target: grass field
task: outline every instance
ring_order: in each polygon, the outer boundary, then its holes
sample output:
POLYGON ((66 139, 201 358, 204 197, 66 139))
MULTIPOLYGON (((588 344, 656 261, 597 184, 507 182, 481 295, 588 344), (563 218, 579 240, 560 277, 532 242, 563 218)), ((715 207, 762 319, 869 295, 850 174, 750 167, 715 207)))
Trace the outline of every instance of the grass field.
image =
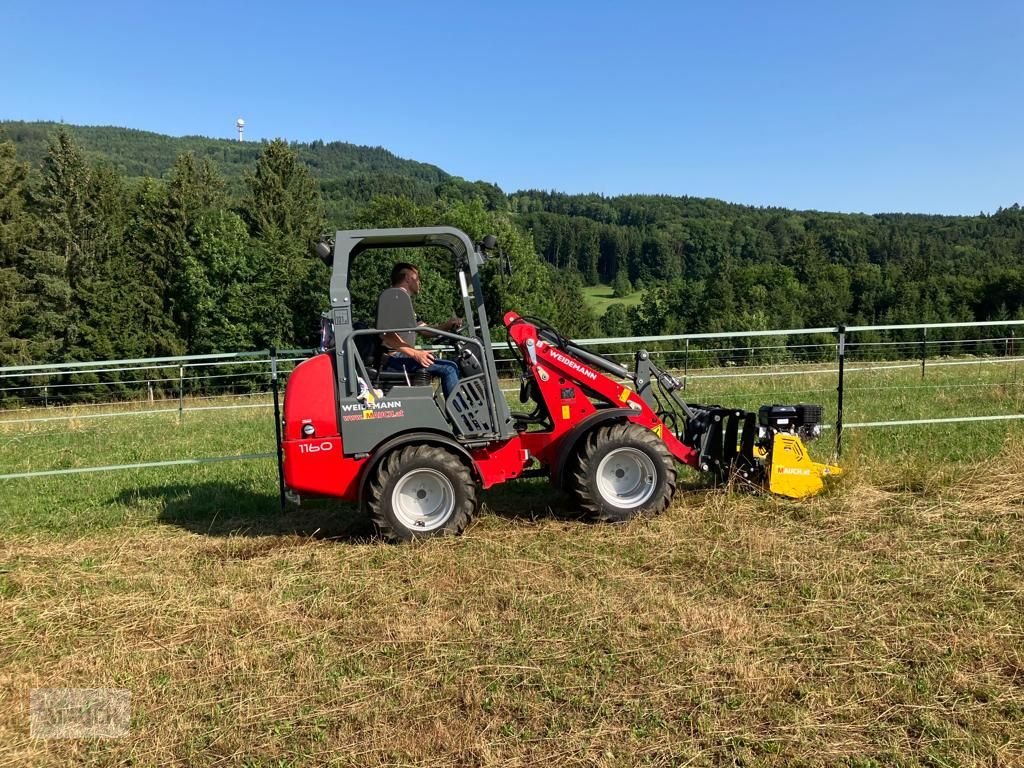
POLYGON ((601 284, 591 286, 584 286, 582 290, 587 303, 598 317, 602 316, 609 307, 614 304, 621 304, 627 307, 638 305, 642 297, 642 291, 636 291, 627 297, 621 298, 615 298, 612 286, 601 284))
MULTIPOLYGON (((541 480, 516 484, 485 494, 486 510, 465 537, 413 546, 384 546, 351 508, 321 500, 279 513, 274 463, 266 460, 1 482, 0 595, 0 765, 406 765, 1011 766, 1024 765, 1024 422, 852 430, 843 438, 846 475, 827 495, 801 502, 708 489, 690 473, 673 508, 657 519, 618 526, 587 525, 541 480), (125 688, 133 693, 130 733, 123 739, 47 741, 29 738, 28 692, 40 687, 125 688)), ((55 422, 0 425, 0 472, 272 451, 273 427, 269 408, 55 422)), ((847 422, 1024 412, 1024 388, 1005 365, 880 373, 848 378, 847 422)), ((834 403, 834 374, 692 380, 689 398, 745 406, 786 399, 834 403)), ((832 442, 825 436, 812 450, 827 457, 832 442)))

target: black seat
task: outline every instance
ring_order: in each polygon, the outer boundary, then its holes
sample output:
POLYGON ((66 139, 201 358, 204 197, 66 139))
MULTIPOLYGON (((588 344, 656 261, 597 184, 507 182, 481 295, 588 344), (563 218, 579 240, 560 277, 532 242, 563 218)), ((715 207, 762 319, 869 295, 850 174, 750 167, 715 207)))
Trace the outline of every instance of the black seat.
MULTIPOLYGON (((425 368, 408 373, 408 380, 405 371, 383 369, 383 362, 386 351, 378 334, 362 334, 354 337, 354 345, 363 362, 367 369, 373 388, 388 389, 393 386, 400 385, 422 386, 430 384, 430 375, 425 368)), ((353 326, 354 330, 363 330, 367 328, 366 324, 357 322, 353 326)))
POLYGON ((379 345, 380 353, 375 359, 375 366, 367 367, 375 386, 384 389, 397 385, 430 386, 431 376, 425 368, 407 372, 403 370, 383 370, 383 358, 384 354, 383 345, 379 345))

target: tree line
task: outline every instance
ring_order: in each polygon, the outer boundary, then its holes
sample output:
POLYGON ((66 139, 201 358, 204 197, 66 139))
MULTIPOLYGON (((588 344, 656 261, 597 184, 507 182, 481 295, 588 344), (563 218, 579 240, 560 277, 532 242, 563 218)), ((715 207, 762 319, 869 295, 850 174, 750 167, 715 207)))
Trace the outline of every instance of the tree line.
MULTIPOLYGON (((333 143, 239 142, 191 137, 175 138, 133 130, 0 122, 0 198, 0 365, 315 345, 318 317, 327 302, 327 269, 311 255, 311 244, 336 228, 451 224, 476 237, 496 232, 514 268, 511 277, 492 267, 484 275, 493 322, 508 308, 546 318, 571 336, 623 336, 864 324, 1024 319, 1024 214, 1017 205, 979 216, 857 215, 742 206, 709 199, 644 195, 608 197, 527 190, 506 194, 495 184, 456 178, 433 166, 397 157, 383 149, 333 143), (586 308, 582 287, 606 282, 622 297, 641 291, 641 301, 629 309, 614 304, 599 320, 586 308)), ((419 254, 426 282, 419 309, 425 318, 446 316, 459 309, 451 264, 435 251, 419 254)), ((384 253, 360 264, 351 278, 357 314, 368 322, 391 262, 384 253)))
POLYGON ((711 200, 657 196, 604 197, 527 191, 510 195, 510 206, 548 263, 576 272, 586 284, 609 283, 619 296, 643 288, 641 305, 628 310, 614 305, 602 319, 604 332, 621 335, 832 326, 843 324, 885 324, 1024 319, 1024 214, 1017 203, 992 215, 956 216, 834 214, 739 206, 711 200))
MULTIPOLYGON (((312 348, 317 343, 319 314, 327 305, 328 269, 313 256, 312 245, 330 230, 323 186, 293 147, 280 140, 259 144, 251 167, 236 184, 223 176, 214 160, 188 151, 179 154, 163 177, 133 177, 117 170, 105 157, 87 154, 68 130, 57 129, 36 165, 22 161, 12 140, 0 142, 0 365, 160 356, 282 347, 312 348)), ((592 317, 564 309, 583 304, 576 283, 563 281, 535 253, 527 237, 476 188, 459 180, 439 179, 430 196, 383 193, 370 188, 343 197, 351 211, 337 226, 422 226, 453 223, 478 238, 495 231, 515 269, 510 277, 491 267, 485 276, 496 322, 505 306, 554 317, 577 331, 593 330, 592 317)), ((452 264, 435 252, 419 254, 428 287, 419 304, 424 317, 446 317, 459 308, 452 264)), ((365 259, 351 278, 361 318, 372 323, 376 299, 390 272, 389 253, 365 259)), ((347 176, 346 183, 362 184, 366 170, 347 176)))

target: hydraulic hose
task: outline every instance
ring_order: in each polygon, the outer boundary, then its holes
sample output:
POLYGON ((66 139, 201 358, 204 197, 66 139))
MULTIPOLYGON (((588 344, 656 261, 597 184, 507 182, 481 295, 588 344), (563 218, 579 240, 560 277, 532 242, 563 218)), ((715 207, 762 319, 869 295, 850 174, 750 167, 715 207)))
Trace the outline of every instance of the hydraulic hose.
POLYGON ((601 369, 614 376, 634 380, 634 375, 624 367, 619 365, 608 359, 594 353, 588 352, 571 343, 567 343, 563 348, 566 352, 577 357, 595 367, 601 369))

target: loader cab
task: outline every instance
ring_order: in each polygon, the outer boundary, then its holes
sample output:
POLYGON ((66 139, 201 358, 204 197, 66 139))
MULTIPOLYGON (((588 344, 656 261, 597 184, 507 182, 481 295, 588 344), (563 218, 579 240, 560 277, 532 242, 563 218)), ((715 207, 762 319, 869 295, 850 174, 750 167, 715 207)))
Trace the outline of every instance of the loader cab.
POLYGON ((324 315, 325 332, 334 339, 333 357, 338 420, 346 454, 369 452, 385 438, 407 431, 425 431, 443 434, 466 444, 483 443, 514 434, 508 405, 499 387, 479 271, 495 244, 492 236, 475 245, 463 231, 448 227, 337 231, 333 245, 321 244, 316 252, 331 267, 330 310, 324 315), (435 331, 431 341, 443 355, 460 363, 461 379, 450 397, 443 400, 434 393, 429 377, 382 370, 381 333, 415 331, 415 318, 399 313, 389 316, 355 312, 350 289, 354 265, 361 259, 380 258, 382 249, 440 248, 453 265, 465 326, 457 333, 435 331))

